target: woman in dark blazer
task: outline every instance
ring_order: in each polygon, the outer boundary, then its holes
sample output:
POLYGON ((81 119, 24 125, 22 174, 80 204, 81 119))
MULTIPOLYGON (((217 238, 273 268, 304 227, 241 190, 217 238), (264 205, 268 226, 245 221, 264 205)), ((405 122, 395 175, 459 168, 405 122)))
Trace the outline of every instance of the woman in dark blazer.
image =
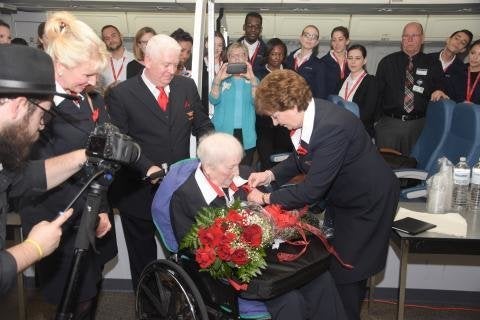
POLYGON ((130 78, 136 75, 141 74, 144 68, 144 63, 145 49, 149 39, 157 34, 154 29, 149 27, 144 27, 139 29, 136 34, 134 39, 133 48, 135 59, 131 61, 127 64, 127 78, 130 78))
POLYGON ((358 105, 360 113, 360 118, 363 123, 365 128, 371 137, 374 137, 374 127, 375 113, 378 96, 378 91, 375 78, 373 75, 368 74, 365 68, 366 62, 367 52, 364 46, 358 44, 354 44, 347 49, 347 63, 350 74, 340 83, 338 95, 348 101, 353 101, 358 105))
POLYGON ((453 83, 456 94, 455 95, 460 98, 458 102, 465 102, 477 104, 480 104, 480 40, 475 40, 472 44, 468 53, 469 61, 464 70, 463 73, 457 74, 453 83))
POLYGON ((305 80, 290 70, 283 70, 271 74, 264 78, 257 89, 255 101, 258 113, 271 116, 275 125, 282 125, 293 132, 291 137, 296 152, 291 156, 271 169, 260 173, 254 173, 248 178, 251 187, 267 184, 274 180, 283 185, 298 174, 305 174, 304 180, 298 184, 289 186, 270 193, 262 193, 255 189, 249 194, 248 199, 257 203, 278 204, 286 208, 301 208, 322 200, 326 200, 326 214, 333 219, 335 237, 332 242, 341 258, 347 263, 353 265, 353 269, 345 269, 336 259, 332 259, 330 270, 334 278, 349 319, 360 319, 360 308, 365 294, 367 279, 382 270, 385 266, 391 229, 399 198, 399 189, 398 180, 380 155, 360 122, 352 113, 324 100, 312 98, 312 94, 305 80))
MULTIPOLYGON (((270 168, 275 164, 270 161, 270 155, 292 151, 292 147, 288 130, 284 128, 274 126, 270 117, 257 115, 256 118, 257 144, 257 149, 261 166, 261 170, 265 170, 270 168)), ((261 80, 272 71, 283 69, 283 62, 287 54, 287 48, 284 42, 278 38, 271 38, 266 44, 266 53, 265 60, 262 65, 257 71, 257 76, 261 82, 261 80)))
MULTIPOLYGON (((235 199, 246 200, 247 192, 241 187, 248 181, 244 179, 253 171, 245 166, 239 166, 243 155, 243 148, 236 138, 226 133, 215 133, 203 138, 200 142, 197 152, 200 163, 196 171, 173 193, 170 205, 170 211, 172 226, 175 236, 179 242, 190 229, 200 209, 204 207, 223 207, 231 205, 235 199)), ((308 283, 271 299, 263 301, 274 320, 308 319, 312 320, 319 319, 331 320, 336 319, 346 319, 343 308, 330 272, 326 271, 308 283)))
POLYGON ((317 56, 318 52, 319 38, 319 31, 317 27, 312 25, 308 25, 303 29, 299 39, 300 43, 300 48, 291 53, 286 59, 284 65, 287 68, 295 71, 303 77, 304 77, 309 85, 313 95, 316 98, 326 98, 328 95, 326 88, 325 67, 324 65, 317 56))
POLYGON ((346 27, 338 26, 331 31, 331 38, 330 42, 331 46, 331 50, 319 60, 325 65, 325 73, 324 90, 327 96, 331 94, 336 94, 340 82, 344 81, 350 72, 347 66, 347 48, 350 41, 349 38, 349 31, 346 27))
MULTIPOLYGON (((87 93, 87 89, 96 85, 96 75, 106 66, 108 55, 105 45, 90 27, 64 11, 53 15, 46 23, 45 30, 48 40, 46 51, 53 59, 57 92, 64 92, 78 97, 77 102, 55 97, 53 110, 57 115, 46 126, 39 141, 34 145, 32 157, 39 159, 44 159, 78 149, 83 148, 87 145, 88 137, 95 127, 109 119, 103 98, 94 91, 87 93)), ((99 221, 95 236, 102 238, 96 240, 95 245, 99 253, 95 253, 92 249, 87 252, 83 266, 80 270, 78 286, 78 300, 72 302, 74 319, 94 319, 96 300, 98 296, 104 264, 117 254, 115 234, 109 231, 114 221, 108 211, 107 199, 103 200, 98 217, 99 221)), ((36 272, 42 292, 48 302, 55 305, 59 305, 70 271, 71 264, 74 254, 74 245, 81 216, 84 209, 87 191, 73 204, 74 214, 63 226, 64 230, 59 248, 52 254, 36 264, 36 272)), ((22 219, 23 230, 26 235, 32 226, 42 220, 53 220, 69 203, 88 179, 87 172, 83 169, 60 185, 43 194, 26 199, 22 199, 20 211, 22 219)))

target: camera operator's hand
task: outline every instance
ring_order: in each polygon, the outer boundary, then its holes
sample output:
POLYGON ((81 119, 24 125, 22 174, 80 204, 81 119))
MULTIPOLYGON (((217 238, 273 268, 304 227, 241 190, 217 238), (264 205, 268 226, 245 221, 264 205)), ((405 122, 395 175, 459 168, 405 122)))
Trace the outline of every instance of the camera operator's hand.
MULTIPOLYGON (((157 166, 153 165, 147 171, 146 176, 150 176, 150 175, 155 173, 159 171, 163 171, 163 169, 157 166)), ((155 184, 159 182, 160 178, 155 178, 157 179, 150 179, 150 183, 153 184, 155 184)))
POLYGON ((112 226, 111 224, 107 213, 101 213, 97 216, 99 216, 99 221, 98 225, 96 229, 96 237, 98 238, 102 238, 108 232, 109 232, 112 226))
POLYGON ((58 247, 62 233, 61 227, 65 221, 69 219, 73 212, 71 208, 60 215, 54 220, 52 222, 42 221, 34 226, 28 235, 26 241, 36 247, 37 252, 38 251, 40 258, 47 256, 50 254, 58 247))

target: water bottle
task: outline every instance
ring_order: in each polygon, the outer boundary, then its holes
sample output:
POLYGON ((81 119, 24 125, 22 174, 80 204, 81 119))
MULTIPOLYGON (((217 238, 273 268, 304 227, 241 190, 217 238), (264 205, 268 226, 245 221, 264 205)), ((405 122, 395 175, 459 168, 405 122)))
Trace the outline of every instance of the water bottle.
POLYGON ((470 189, 468 203, 469 210, 473 213, 480 213, 480 159, 479 162, 472 168, 472 172, 470 189))
POLYGON ((460 160, 454 168, 454 181, 453 185, 452 206, 452 210, 456 212, 463 212, 467 207, 467 203, 469 187, 470 179, 470 169, 466 161, 466 157, 460 157, 460 160))

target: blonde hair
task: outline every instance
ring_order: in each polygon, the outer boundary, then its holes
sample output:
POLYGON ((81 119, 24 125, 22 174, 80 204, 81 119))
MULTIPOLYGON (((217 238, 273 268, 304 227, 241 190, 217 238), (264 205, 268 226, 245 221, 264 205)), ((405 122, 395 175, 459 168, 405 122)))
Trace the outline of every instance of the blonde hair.
POLYGON ((248 60, 249 56, 248 48, 242 43, 238 42, 233 42, 235 43, 230 44, 228 48, 227 49, 227 61, 232 51, 236 49, 241 49, 245 55, 246 60, 248 60))
POLYGON ((142 28, 138 30, 135 36, 134 42, 133 45, 133 49, 134 55, 137 60, 142 61, 144 60, 145 53, 142 50, 140 46, 140 40, 145 34, 149 33, 153 35, 154 36, 156 35, 156 31, 153 28, 149 27, 142 27, 142 28))
POLYGON ((82 63, 92 61, 95 63, 95 69, 100 73, 106 66, 110 56, 104 43, 90 27, 85 23, 77 19, 71 14, 67 12, 57 12, 50 17, 45 24, 46 46, 45 51, 50 55, 54 62, 58 62, 69 68, 75 67, 82 63))

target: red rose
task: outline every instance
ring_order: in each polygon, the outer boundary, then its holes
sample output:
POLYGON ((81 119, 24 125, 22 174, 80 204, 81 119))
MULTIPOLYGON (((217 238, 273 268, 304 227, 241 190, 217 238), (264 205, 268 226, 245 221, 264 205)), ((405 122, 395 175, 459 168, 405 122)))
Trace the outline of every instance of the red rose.
POLYGON ((226 217, 227 221, 233 222, 236 223, 242 223, 243 221, 243 217, 235 210, 229 210, 229 211, 226 217))
POLYGON ((252 247, 257 247, 261 244, 262 238, 262 230, 260 226, 256 224, 251 224, 253 225, 245 226, 243 229, 242 235, 242 239, 252 247))
POLYGON ((202 245, 207 246, 215 247, 219 245, 221 242, 223 232, 221 228, 215 225, 205 229, 200 229, 198 232, 198 237, 202 245))
POLYGON ((231 261, 237 265, 240 266, 245 265, 249 260, 246 250, 242 248, 238 249, 237 249, 232 253, 231 257, 231 261))
POLYGON ((234 240, 236 239, 236 235, 234 233, 230 232, 227 232, 222 235, 221 243, 224 244, 229 244, 234 240))
POLYGON ((196 252, 196 256, 195 258, 200 267, 203 269, 207 268, 215 261, 216 257, 215 252, 211 247, 207 246, 203 247, 200 247, 196 252))
POLYGON ((229 261, 231 260, 231 256, 234 251, 233 248, 231 248, 229 244, 221 244, 217 249, 217 254, 220 259, 224 261, 229 261))
POLYGON ((296 225, 298 221, 298 216, 283 210, 282 210, 280 206, 276 205, 270 205, 265 207, 265 209, 271 216, 274 220, 275 224, 276 227, 282 229, 296 225))

